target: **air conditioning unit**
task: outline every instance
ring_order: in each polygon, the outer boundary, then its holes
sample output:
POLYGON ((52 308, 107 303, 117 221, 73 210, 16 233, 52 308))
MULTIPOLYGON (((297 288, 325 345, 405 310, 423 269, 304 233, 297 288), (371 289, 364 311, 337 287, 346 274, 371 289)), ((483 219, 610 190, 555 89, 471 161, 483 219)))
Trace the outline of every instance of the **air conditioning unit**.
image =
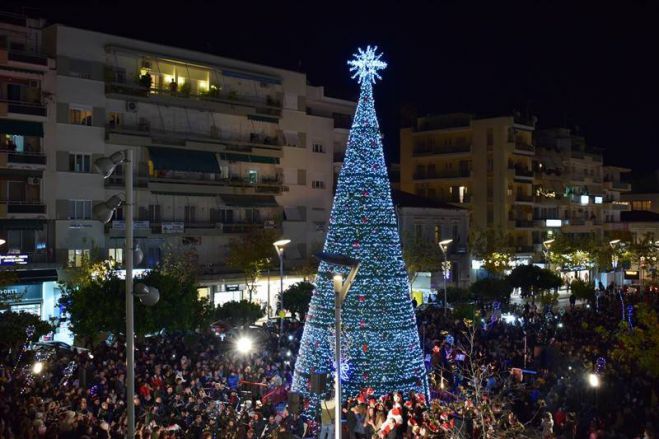
POLYGON ((27 182, 30 185, 40 185, 41 181, 41 178, 37 177, 28 177, 27 182))
POLYGON ((137 102, 133 101, 127 101, 126 104, 126 111, 129 112, 135 113, 137 112, 138 106, 137 102))

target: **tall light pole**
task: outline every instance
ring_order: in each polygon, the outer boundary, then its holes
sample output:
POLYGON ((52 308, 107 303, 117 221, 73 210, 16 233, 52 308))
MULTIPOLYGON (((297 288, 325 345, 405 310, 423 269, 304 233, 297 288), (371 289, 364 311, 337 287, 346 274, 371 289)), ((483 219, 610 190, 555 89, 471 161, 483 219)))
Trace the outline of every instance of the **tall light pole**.
POLYGON ((555 239, 551 239, 543 241, 543 247, 545 250, 546 257, 547 261, 547 268, 550 269, 550 260, 549 258, 552 244, 555 242, 555 239))
POLYGON ((278 345, 281 346, 281 340, 283 336, 283 327, 284 323, 283 314, 284 307, 283 294, 284 262, 284 248, 292 241, 289 239, 282 239, 273 243, 273 247, 274 246, 280 261, 280 332, 278 340, 278 345))
POLYGON ((271 289, 270 282, 270 272, 271 258, 267 258, 267 300, 266 317, 269 322, 270 316, 271 297, 270 299, 271 292, 270 287, 271 289))
POLYGON ((444 260, 443 263, 443 274, 444 296, 444 315, 446 318, 447 312, 447 277, 449 272, 448 267, 447 254, 448 246, 452 243, 453 239, 447 239, 439 242, 438 244, 442 252, 444 260))
MULTIPOLYGON (((133 213, 134 209, 133 184, 133 149, 115 152, 110 157, 102 157, 94 161, 94 168, 107 179, 114 171, 118 165, 124 164, 125 193, 125 203, 119 195, 114 195, 107 201, 99 204, 92 209, 95 217, 104 223, 109 223, 116 209, 121 205, 125 206, 125 271, 126 347, 126 354, 127 372, 126 377, 127 399, 127 437, 132 439, 135 435, 135 417, 134 394, 135 387, 134 332, 134 307, 133 294, 137 295, 144 304, 150 306, 155 305, 159 299, 159 293, 157 289, 143 284, 138 284, 135 293, 133 289, 134 242, 133 231, 133 213)), ((138 256, 138 265, 142 256, 138 256)), ((142 255, 140 250, 137 255, 142 255)))
POLYGON ((341 343, 340 339, 341 331, 341 310, 343 303, 360 267, 360 262, 344 255, 321 252, 314 255, 319 259, 329 264, 350 268, 350 271, 344 282, 343 276, 336 272, 333 277, 333 284, 335 292, 335 351, 334 355, 335 365, 335 424, 334 428, 335 430, 334 439, 341 439, 341 417, 342 409, 341 402, 342 398, 341 393, 341 343))
MULTIPOLYGON (((612 249, 611 261, 614 274, 614 289, 618 289, 617 287, 617 266, 619 261, 619 257, 617 253, 617 248, 620 243, 620 239, 610 240, 609 244, 612 249)), ((621 307, 622 309, 621 318, 623 322, 625 319, 625 311, 624 298, 622 292, 622 287, 618 290, 618 294, 621 301, 621 307)))

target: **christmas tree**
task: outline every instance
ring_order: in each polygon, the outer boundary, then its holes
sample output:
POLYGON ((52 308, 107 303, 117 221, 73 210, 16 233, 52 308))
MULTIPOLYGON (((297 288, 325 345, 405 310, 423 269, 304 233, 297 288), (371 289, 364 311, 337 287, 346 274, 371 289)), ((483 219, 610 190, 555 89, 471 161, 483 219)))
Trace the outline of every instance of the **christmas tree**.
MULTIPOLYGON (((365 51, 361 50, 348 62, 361 87, 359 100, 349 137, 345 158, 339 177, 323 252, 344 255, 360 261, 360 269, 345 300, 342 310, 341 347, 341 378, 343 399, 356 396, 363 388, 374 388, 376 396, 395 391, 417 391, 427 396, 427 383, 415 316, 411 301, 408 280, 402 256, 400 241, 373 98, 373 85, 380 76, 377 72, 387 66, 370 46, 365 51)), ((311 375, 331 373, 334 368, 334 333, 335 329, 333 276, 337 273, 347 275, 349 269, 321 262, 316 279, 316 286, 307 316, 295 370, 292 390, 301 393, 309 404, 307 410, 314 413, 321 399, 331 396, 331 383, 327 384, 326 394, 311 393, 311 375)))

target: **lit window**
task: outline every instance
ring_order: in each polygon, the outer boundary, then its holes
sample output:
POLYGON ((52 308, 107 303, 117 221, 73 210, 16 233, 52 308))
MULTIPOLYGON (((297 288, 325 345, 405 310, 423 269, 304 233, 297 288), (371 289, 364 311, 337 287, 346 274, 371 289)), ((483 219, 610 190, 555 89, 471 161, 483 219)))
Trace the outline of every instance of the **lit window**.
POLYGON ((69 109, 69 123, 81 125, 92 126, 93 119, 91 107, 71 106, 69 109))
POLYGON ((111 248, 109 249, 108 250, 108 254, 109 258, 116 262, 118 264, 122 264, 123 262, 123 248, 111 248))
POLYGON ((312 182, 312 188, 317 189, 324 189, 325 187, 325 185, 323 181, 319 181, 315 180, 313 181, 312 182))
POLYGON ((78 268, 82 266, 84 260, 88 260, 90 255, 90 249, 68 249, 68 263, 70 267, 78 267, 78 268))
POLYGON ((69 219, 84 220, 91 219, 92 204, 91 200, 69 200, 69 219))

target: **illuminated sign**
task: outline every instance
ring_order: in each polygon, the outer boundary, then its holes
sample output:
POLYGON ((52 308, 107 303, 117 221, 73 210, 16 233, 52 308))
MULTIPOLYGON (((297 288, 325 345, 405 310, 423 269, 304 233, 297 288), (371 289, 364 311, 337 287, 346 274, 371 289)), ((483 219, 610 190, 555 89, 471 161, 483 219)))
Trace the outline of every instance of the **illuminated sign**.
POLYGON ((28 254, 6 254, 4 255, 0 255, 0 266, 22 265, 26 265, 28 262, 28 254))
POLYGON ((239 284, 226 284, 225 287, 225 291, 229 292, 232 291, 240 291, 239 284))
POLYGON ((595 204, 602 204, 603 202, 603 197, 601 196, 595 196, 594 199, 595 204))
POLYGON ((562 223, 562 220, 558 219, 546 219, 546 227, 561 227, 562 223))
POLYGON ((168 234, 183 233, 184 231, 184 223, 182 222, 170 222, 166 223, 162 223, 161 226, 161 232, 164 234, 168 234))
POLYGON ((629 280, 638 280, 639 278, 639 272, 635 270, 625 270, 624 277, 629 280))
POLYGON ((589 196, 587 195, 581 195, 580 198, 580 203, 583 205, 588 205, 589 203, 589 196))

